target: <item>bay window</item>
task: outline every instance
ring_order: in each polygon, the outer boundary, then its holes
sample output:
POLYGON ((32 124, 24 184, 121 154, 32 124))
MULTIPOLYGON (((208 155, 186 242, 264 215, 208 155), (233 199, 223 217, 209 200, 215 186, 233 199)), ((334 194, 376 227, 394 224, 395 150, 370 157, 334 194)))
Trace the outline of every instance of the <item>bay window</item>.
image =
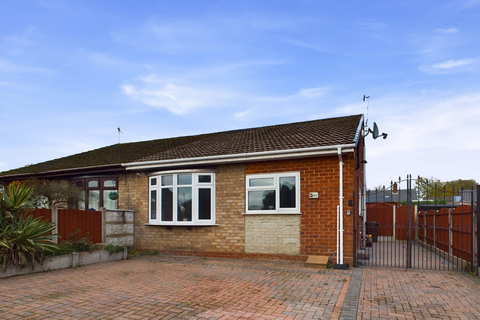
POLYGON ((292 173, 265 174, 247 175, 246 180, 246 214, 296 213, 300 213, 300 175, 297 171, 292 173))
POLYGON ((213 172, 205 172, 169 172, 150 176, 149 183, 149 223, 163 225, 211 225, 215 224, 214 195, 214 182, 215 176, 213 172))

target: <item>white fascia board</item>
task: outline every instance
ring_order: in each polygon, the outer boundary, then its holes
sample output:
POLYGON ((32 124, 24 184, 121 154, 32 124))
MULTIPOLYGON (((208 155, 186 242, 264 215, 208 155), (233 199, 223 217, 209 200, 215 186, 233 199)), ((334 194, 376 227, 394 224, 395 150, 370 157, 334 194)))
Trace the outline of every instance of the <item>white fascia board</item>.
POLYGON ((358 125, 355 136, 354 140, 355 144, 356 147, 360 141, 361 136, 361 132, 364 124, 364 116, 363 114, 358 125))
POLYGON ((345 144, 343 145, 339 145, 323 147, 317 147, 286 150, 280 150, 268 152, 261 152, 240 154, 224 155, 204 157, 177 159, 162 160, 139 162, 125 163, 121 165, 127 168, 125 170, 145 170, 164 167, 196 165, 200 164, 204 165, 215 164, 222 164, 248 162, 271 160, 288 159, 318 156, 338 155, 338 150, 340 147, 343 153, 349 153, 354 152, 355 144, 345 144))

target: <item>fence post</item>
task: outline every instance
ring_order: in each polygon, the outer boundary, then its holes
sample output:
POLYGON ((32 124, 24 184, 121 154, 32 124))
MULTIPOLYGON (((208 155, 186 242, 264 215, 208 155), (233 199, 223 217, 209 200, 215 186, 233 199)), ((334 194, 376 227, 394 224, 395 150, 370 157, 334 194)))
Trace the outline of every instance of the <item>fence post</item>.
POLYGON ((451 207, 449 210, 448 208, 448 230, 449 242, 448 244, 449 248, 448 252, 453 258, 453 239, 454 235, 453 228, 454 227, 453 210, 451 207))
POLYGON ((411 195, 411 175, 407 175, 407 264, 406 268, 412 268, 412 254, 411 233, 411 222, 412 224, 411 217, 412 208, 411 195))
MULTIPOLYGON (((475 242, 474 237, 475 233, 474 222, 474 216, 475 210, 474 205, 473 186, 471 189, 472 193, 471 191, 471 257, 470 268, 470 272, 473 272, 474 270, 474 260, 475 252, 474 254, 475 242)), ((462 197, 463 195, 463 190, 462 192, 462 197)))
MULTIPOLYGON (((476 210, 477 214, 476 213, 477 232, 477 236, 476 240, 477 246, 477 275, 479 274, 480 260, 480 201, 479 203, 480 197, 480 185, 477 185, 476 200, 477 206, 476 210)), ((473 197, 473 192, 472 194, 472 199, 473 197)), ((473 247, 472 250, 473 252, 473 247)))
POLYGON ((53 234, 57 234, 57 236, 52 240, 56 243, 54 244, 58 244, 58 209, 56 206, 52 206, 51 209, 51 220, 55 225, 55 229, 53 230, 53 234))
POLYGON ((106 243, 106 212, 106 208, 104 207, 100 208, 100 209, 102 213, 102 243, 106 243))
POLYGON ((419 230, 420 222, 418 209, 418 205, 414 205, 414 240, 417 244, 419 240, 419 230))

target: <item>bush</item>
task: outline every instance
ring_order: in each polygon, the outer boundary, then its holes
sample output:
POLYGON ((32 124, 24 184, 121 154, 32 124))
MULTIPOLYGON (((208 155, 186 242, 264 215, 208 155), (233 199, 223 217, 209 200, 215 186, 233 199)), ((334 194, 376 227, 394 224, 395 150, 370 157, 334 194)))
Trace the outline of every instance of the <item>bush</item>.
POLYGON ((91 252, 95 250, 95 245, 89 236, 80 237, 81 231, 82 230, 78 229, 77 230, 68 235, 67 239, 61 242, 56 249, 51 252, 46 253, 46 256, 53 256, 72 253, 73 252, 91 252))
POLYGON ((103 248, 111 253, 111 254, 123 251, 124 250, 124 246, 109 244, 107 245, 103 248))
POLYGON ((27 208, 31 207, 31 202, 33 191, 29 188, 19 185, 13 184, 8 187, 6 191, 0 192, 0 261, 3 272, 6 272, 7 267, 11 264, 25 267, 29 261, 35 265, 36 260, 42 263, 43 254, 47 252, 51 252, 57 248, 51 239, 57 236, 50 233, 55 229, 55 224, 50 222, 34 218, 25 214, 27 208))

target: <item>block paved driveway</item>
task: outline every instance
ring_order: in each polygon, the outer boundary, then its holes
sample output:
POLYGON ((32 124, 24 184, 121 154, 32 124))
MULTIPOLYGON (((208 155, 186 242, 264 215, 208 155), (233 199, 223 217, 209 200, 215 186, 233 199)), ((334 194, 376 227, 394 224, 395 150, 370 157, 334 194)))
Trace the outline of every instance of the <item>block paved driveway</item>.
POLYGON ((356 268, 348 270, 321 270, 309 268, 297 263, 166 256, 143 256, 124 261, 113 262, 36 274, 0 279, 0 319, 480 319, 480 280, 465 273, 433 271, 371 268, 356 268))

